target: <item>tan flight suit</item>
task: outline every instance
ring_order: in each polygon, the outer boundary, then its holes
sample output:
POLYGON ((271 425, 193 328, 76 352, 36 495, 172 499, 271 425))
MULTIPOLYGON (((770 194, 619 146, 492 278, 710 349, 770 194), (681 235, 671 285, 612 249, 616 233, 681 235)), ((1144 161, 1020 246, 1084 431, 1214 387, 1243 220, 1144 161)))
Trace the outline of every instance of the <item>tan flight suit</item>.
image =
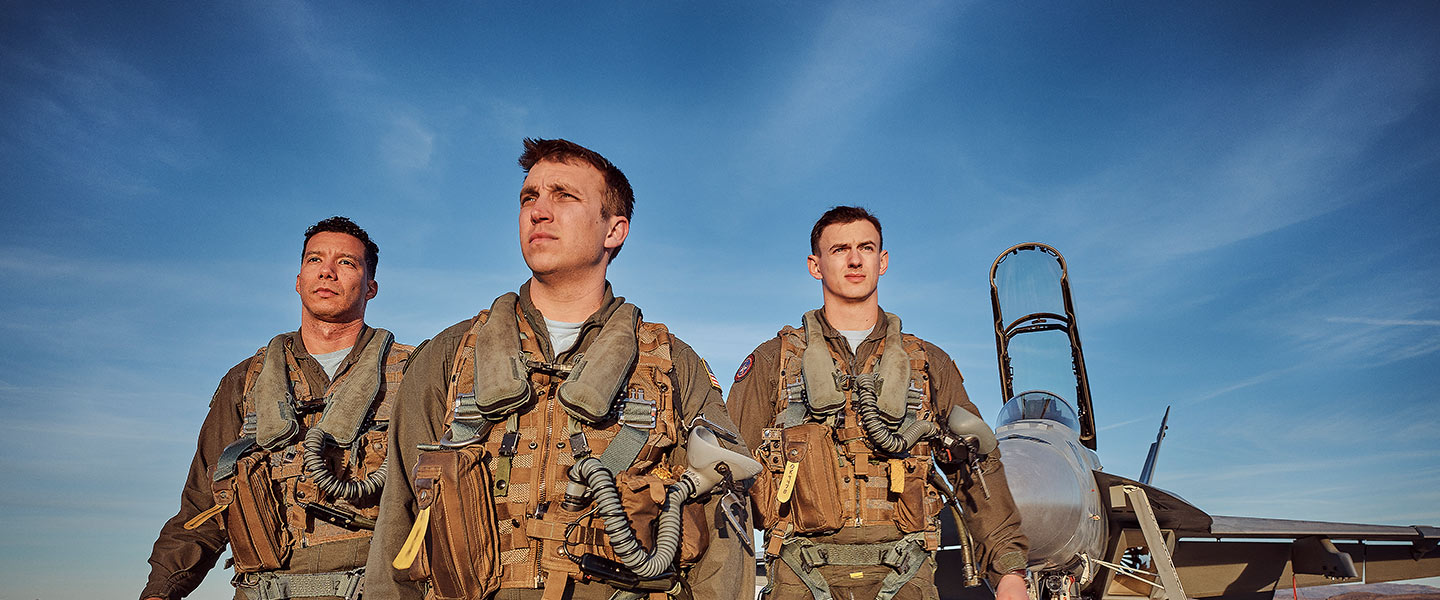
MULTIPOLYGON (((994 586, 1003 575, 1026 565, 1027 542, 1020 529, 1019 516, 1007 484, 997 450, 981 464, 992 496, 986 500, 975 482, 963 478, 958 488, 971 533, 977 544, 977 560, 994 586)), ((727 403, 731 416, 740 428, 741 435, 756 449, 764 438, 764 430, 776 427, 782 367, 782 339, 778 336, 760 345, 742 364, 736 374, 727 403)), ((907 336, 923 352, 932 419, 942 426, 951 407, 958 406, 978 415, 978 411, 966 394, 961 375, 949 356, 936 346, 907 336)), ((836 365, 849 375, 861 373, 878 361, 888 329, 886 314, 881 310, 876 326, 853 354, 842 334, 829 324, 822 311, 817 311, 823 336, 836 360, 836 365)), ((874 598, 884 578, 895 570, 879 564, 871 566, 824 565, 817 568, 837 598, 874 598)), ((858 519, 847 515, 844 526, 832 533, 805 536, 806 540, 823 544, 872 544, 901 540, 905 535, 892 520, 858 519)), ((805 600, 813 595, 783 559, 770 560, 769 575, 774 587, 770 598, 805 600)), ((934 583, 934 561, 931 557, 894 597, 906 599, 937 599, 934 583)), ((884 462, 869 461, 868 485, 884 487, 888 472, 884 462)), ((861 478, 835 474, 860 497, 866 485, 861 478)), ((778 552, 779 539, 767 540, 767 549, 773 554, 778 552)), ((846 407, 853 420, 854 408, 846 407)), ((872 506, 888 503, 871 501, 872 506)))
MULTIPOLYGON (((191 531, 184 524, 216 506, 212 475, 224 449, 241 438, 247 417, 246 400, 247 382, 252 386, 264 360, 265 349, 234 366, 221 381, 211 401, 210 410, 200 432, 196 451, 181 497, 180 511, 162 527, 150 558, 151 573, 140 597, 181 598, 196 589, 236 533, 221 527, 229 509, 204 520, 191 531)), ((371 532, 363 528, 340 526, 312 516, 297 502, 296 493, 306 494, 307 485, 300 483, 304 453, 300 445, 307 430, 318 422, 322 413, 318 411, 301 414, 299 431, 287 447, 273 451, 257 450, 251 456, 268 462, 282 530, 262 534, 288 538, 288 555, 278 569, 261 569, 267 574, 345 573, 363 567, 368 556, 371 532)), ((330 445, 323 453, 339 478, 363 477, 377 470, 385 457, 386 433, 373 424, 382 424, 389 418, 390 406, 413 347, 392 342, 380 365, 382 381, 363 430, 350 452, 330 445)), ((372 340, 379 344, 377 330, 367 327, 360 334, 353 349, 337 368, 333 383, 319 363, 305 349, 299 332, 286 333, 281 339, 294 397, 300 400, 314 399, 323 402, 333 385, 363 369, 357 362, 372 340)), ((378 495, 353 503, 322 497, 322 504, 337 505, 368 519, 378 516, 378 495)), ((314 501, 316 492, 311 485, 308 499, 314 501)), ((236 600, 248 597, 237 588, 236 600)))
MULTIPOLYGON (((497 599, 540 599, 545 593, 566 598, 609 598, 615 590, 602 582, 567 582, 568 559, 537 551, 553 549, 564 530, 558 504, 566 483, 566 467, 572 463, 569 434, 564 430, 565 411, 551 402, 558 379, 532 374, 528 377, 534 401, 518 408, 518 441, 501 474, 499 453, 493 451, 507 424, 503 421, 487 434, 485 461, 494 477, 514 477, 504 494, 494 498, 500 531, 500 589, 491 596, 497 599)), ((411 477, 393 477, 385 490, 366 582, 367 599, 421 598, 425 586, 409 582, 410 573, 390 567, 414 526, 419 508, 414 468, 424 452, 416 446, 435 443, 445 436, 453 407, 451 377, 477 319, 467 319, 447 329, 421 347, 408 372, 392 422, 393 472, 411 477)), ((688 571, 687 578, 696 598, 733 599, 750 598, 754 589, 754 558, 741 547, 738 535, 750 535, 749 531, 737 532, 716 518, 714 497, 694 514, 703 518, 698 528, 710 532, 708 547, 688 571)), ((687 344, 666 333, 672 369, 658 383, 669 392, 675 419, 684 429, 700 415, 733 432, 734 427, 724 409, 718 385, 713 383, 707 367, 687 344)), ((518 310, 526 329, 537 334, 526 345, 535 344, 545 363, 567 364, 590 349, 609 317, 625 302, 607 288, 602 308, 584 322, 575 346, 555 357, 542 316, 530 301, 528 282, 519 291, 518 310)), ((660 467, 684 464, 684 430, 660 459, 660 467)), ((571 536, 589 540, 585 547, 606 543, 602 536, 582 529, 571 536)), ((586 429, 592 444, 610 434, 586 429)), ((642 347, 643 369, 645 336, 637 331, 642 347)), ((657 326, 642 324, 641 328, 652 332, 657 326)))

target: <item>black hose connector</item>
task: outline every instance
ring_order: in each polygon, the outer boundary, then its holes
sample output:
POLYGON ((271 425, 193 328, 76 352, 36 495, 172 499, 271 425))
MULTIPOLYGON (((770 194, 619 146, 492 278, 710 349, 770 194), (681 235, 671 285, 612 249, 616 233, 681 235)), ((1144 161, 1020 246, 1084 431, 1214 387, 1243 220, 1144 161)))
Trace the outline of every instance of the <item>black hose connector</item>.
POLYGON ((857 397, 856 408, 861 425, 867 436, 875 447, 889 454, 901 454, 906 452, 921 439, 930 436, 938 430, 932 422, 918 420, 907 415, 897 431, 891 431, 882 418, 877 403, 877 392, 876 388, 879 377, 874 372, 855 375, 855 381, 857 397))
POLYGON ((322 455, 326 433, 317 427, 312 427, 307 433, 303 443, 304 456, 303 463, 304 470, 313 480, 322 493, 354 502, 380 492, 384 485, 390 459, 388 454, 378 469, 364 478, 343 481, 336 477, 327 466, 322 455))
POLYGON ((613 551, 620 562, 641 578, 648 579, 659 577, 670 569, 679 549, 681 538, 681 510, 685 501, 697 490, 693 481, 684 477, 674 484, 667 486, 665 500, 659 515, 654 551, 648 553, 639 541, 623 506, 613 474, 595 457, 587 456, 578 460, 570 472, 572 480, 584 481, 592 494, 596 512, 602 519, 613 551))

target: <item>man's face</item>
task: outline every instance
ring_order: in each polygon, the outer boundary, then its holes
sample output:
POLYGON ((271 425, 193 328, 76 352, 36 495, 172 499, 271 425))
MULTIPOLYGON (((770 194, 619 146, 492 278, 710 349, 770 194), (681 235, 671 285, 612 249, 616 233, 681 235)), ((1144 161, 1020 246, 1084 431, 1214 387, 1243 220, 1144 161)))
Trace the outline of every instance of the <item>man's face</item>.
POLYGON ((602 204, 607 187, 600 171, 587 164, 542 161, 532 166, 524 181, 520 195, 519 232, 522 253, 527 264, 536 276, 562 275, 593 268, 603 269, 608 263, 608 250, 619 247, 628 233, 628 219, 619 215, 602 217, 602 204))
POLYGON ((863 301, 873 296, 877 288, 879 276, 884 274, 888 266, 888 253, 880 248, 880 234, 867 219, 847 223, 830 225, 823 229, 819 238, 819 254, 808 256, 808 264, 811 275, 821 281, 825 297, 851 301, 863 301))
POLYGON ((364 245, 360 240, 348 234, 336 232, 321 232, 312 236, 306 244, 300 272, 296 279, 296 291, 300 294, 304 313, 310 317, 326 322, 339 323, 363 320, 367 302, 378 293, 378 285, 367 273, 364 245))

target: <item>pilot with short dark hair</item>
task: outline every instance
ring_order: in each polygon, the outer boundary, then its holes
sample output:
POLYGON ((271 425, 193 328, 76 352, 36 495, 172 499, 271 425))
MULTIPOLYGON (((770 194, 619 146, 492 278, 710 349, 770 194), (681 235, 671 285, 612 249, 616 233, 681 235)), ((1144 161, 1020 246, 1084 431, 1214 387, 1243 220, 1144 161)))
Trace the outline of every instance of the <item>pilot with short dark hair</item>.
MULTIPOLYGON (((979 415, 967 396, 957 367, 943 350, 901 330, 900 319, 878 307, 878 281, 889 266, 878 219, 861 207, 840 206, 825 212, 812 228, 808 270, 821 284, 823 307, 805 314, 801 327, 786 327, 744 359, 735 375, 727 405, 743 436, 768 467, 750 490, 758 527, 765 530, 769 599, 841 598, 937 599, 934 552, 939 545, 938 514, 944 505, 940 492, 929 480, 931 461, 929 436, 954 406, 979 415)), ((996 451, 979 463, 988 484, 988 496, 972 478, 954 476, 970 529, 979 547, 978 559, 1001 600, 1024 600, 1027 542, 996 451)))

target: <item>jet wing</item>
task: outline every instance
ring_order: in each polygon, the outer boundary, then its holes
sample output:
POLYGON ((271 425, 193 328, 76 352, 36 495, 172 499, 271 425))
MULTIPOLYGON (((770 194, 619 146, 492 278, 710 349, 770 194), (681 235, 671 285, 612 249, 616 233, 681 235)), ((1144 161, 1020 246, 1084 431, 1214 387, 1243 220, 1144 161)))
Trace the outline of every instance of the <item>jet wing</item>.
MULTIPOLYGON (((1209 515, 1171 493, 1123 477, 1096 471, 1095 476, 1101 493, 1109 492, 1111 526, 1120 530, 1110 547, 1107 560, 1117 563, 1125 559, 1128 550, 1144 545, 1135 511, 1123 499, 1123 486, 1134 486, 1145 490, 1160 528, 1167 531, 1173 563, 1186 594, 1192 598, 1224 597, 1234 599, 1270 600, 1277 589, 1355 582, 1380 583, 1440 575, 1440 528, 1427 526, 1397 526, 1209 515)), ((1149 587, 1133 585, 1132 580, 1110 577, 1104 583, 1106 599, 1149 596, 1149 587)))

